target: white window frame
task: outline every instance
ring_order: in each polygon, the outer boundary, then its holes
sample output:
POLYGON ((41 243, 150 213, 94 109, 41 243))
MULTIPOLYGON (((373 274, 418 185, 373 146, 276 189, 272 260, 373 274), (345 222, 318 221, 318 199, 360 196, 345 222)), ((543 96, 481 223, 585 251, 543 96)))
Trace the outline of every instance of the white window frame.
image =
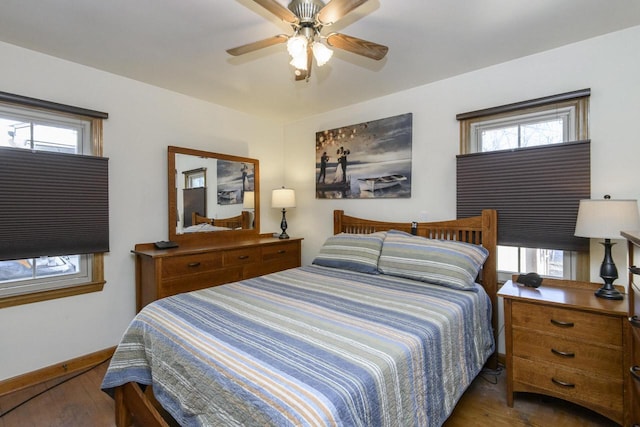
MULTIPOLYGON (((475 122, 470 125, 471 137, 471 152, 482 152, 482 131, 491 130, 514 126, 521 127, 530 124, 553 120, 562 119, 563 123, 563 141, 572 141, 576 140, 575 124, 576 110, 575 104, 557 109, 539 111, 512 116, 485 120, 475 122)), ((518 141, 518 148, 524 146, 519 134, 518 141)))

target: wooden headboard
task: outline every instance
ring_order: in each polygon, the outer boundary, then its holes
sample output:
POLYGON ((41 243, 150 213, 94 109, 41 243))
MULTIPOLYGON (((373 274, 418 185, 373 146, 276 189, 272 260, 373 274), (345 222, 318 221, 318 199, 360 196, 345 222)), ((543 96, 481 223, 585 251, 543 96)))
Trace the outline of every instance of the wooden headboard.
POLYGON ((214 219, 205 217, 200 215, 195 212, 192 213, 192 225, 207 223, 219 227, 223 227, 228 228, 234 230, 239 228, 246 229, 251 229, 251 216, 249 211, 242 211, 242 213, 236 216, 227 218, 214 219))
MULTIPOLYGON (((497 362, 498 328, 498 315, 497 292, 498 288, 497 277, 497 210, 483 210, 481 215, 462 219, 432 222, 418 222, 414 233, 419 236, 436 239, 453 240, 481 245, 488 250, 489 254, 484 264, 481 272, 480 283, 490 297, 492 305, 492 324, 495 340, 496 350, 487 365, 495 369, 497 362)), ((345 215, 343 210, 334 210, 334 234, 344 233, 365 234, 393 229, 412 233, 412 222, 389 222, 364 219, 345 215)))

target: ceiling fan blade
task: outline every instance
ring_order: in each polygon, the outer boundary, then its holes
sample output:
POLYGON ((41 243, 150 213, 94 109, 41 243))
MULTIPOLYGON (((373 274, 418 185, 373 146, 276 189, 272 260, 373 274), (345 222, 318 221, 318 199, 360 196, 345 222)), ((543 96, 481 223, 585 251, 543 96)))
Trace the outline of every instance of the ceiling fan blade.
POLYGON ((304 80, 308 81, 311 76, 312 63, 313 55, 311 44, 307 45, 307 70, 295 69, 295 80, 298 81, 304 80))
POLYGON ((369 0, 332 0, 320 10, 317 15, 317 20, 323 25, 329 25, 334 23, 350 12, 364 3, 369 0))
POLYGON ((275 0, 253 0, 253 1, 266 9, 270 12, 284 21, 293 24, 299 23, 298 18, 293 12, 283 6, 275 0))
POLYGON ((312 43, 308 43, 307 48, 307 80, 310 78, 311 74, 312 66, 313 52, 312 47, 312 43))
POLYGON ((388 51, 388 47, 376 43, 350 36, 338 33, 332 33, 327 36, 327 43, 331 46, 341 49, 376 60, 380 60, 384 58, 388 51))
POLYGON ((241 55, 274 45, 287 42, 289 36, 281 34, 272 37, 251 43, 247 44, 227 50, 230 55, 237 56, 241 55))

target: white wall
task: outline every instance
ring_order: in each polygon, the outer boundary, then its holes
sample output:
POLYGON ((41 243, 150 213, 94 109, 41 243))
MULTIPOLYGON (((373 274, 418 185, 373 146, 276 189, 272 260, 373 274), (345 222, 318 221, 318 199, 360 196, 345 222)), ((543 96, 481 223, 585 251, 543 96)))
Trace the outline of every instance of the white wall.
MULTIPOLYGON (((109 160, 110 216, 110 251, 105 258, 105 278, 107 282, 102 292, 0 309, 0 380, 116 345, 135 311, 134 261, 130 252, 136 243, 167 239, 167 146, 172 145, 258 158, 261 163, 262 184, 269 189, 282 184, 282 124, 270 122, 134 81, 6 44, 0 43, 0 57, 10 58, 0 70, 0 90, 6 92, 107 112, 109 117, 104 124, 104 151, 109 160)), ((277 211, 263 216, 267 226, 278 223, 277 211)))
MULTIPOLYGON (((451 219, 456 215, 455 182, 456 178, 455 157, 459 152, 459 128, 455 114, 591 87, 590 125, 592 145, 592 197, 597 198, 609 193, 614 198, 640 198, 640 138, 637 128, 640 110, 640 26, 630 29, 505 63, 289 124, 285 126, 286 165, 286 185, 297 190, 298 207, 288 215, 289 234, 304 236, 303 263, 310 263, 324 241, 332 232, 332 209, 344 209, 348 214, 372 219, 405 221, 423 220, 421 213, 427 211, 427 220, 451 219), (413 112, 413 148, 412 199, 350 200, 315 199, 315 132, 401 114, 413 112)), ((614 256, 620 272, 620 283, 626 283, 626 245, 614 245, 614 256)), ((602 247, 594 241, 592 245, 592 281, 600 281, 598 270, 603 256, 602 247)))

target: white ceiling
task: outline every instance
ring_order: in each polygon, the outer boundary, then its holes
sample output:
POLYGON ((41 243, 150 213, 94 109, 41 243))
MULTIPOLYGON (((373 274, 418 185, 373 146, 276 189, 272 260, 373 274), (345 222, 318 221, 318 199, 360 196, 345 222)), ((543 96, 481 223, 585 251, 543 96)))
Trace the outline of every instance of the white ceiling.
MULTIPOLYGON (((253 114, 288 121, 353 104, 477 69, 640 24, 640 0, 370 0, 335 24, 330 29, 389 46, 388 56, 380 62, 337 50, 329 64, 321 68, 313 67, 310 82, 295 82, 285 45, 277 45, 239 57, 231 57, 224 50, 282 33, 291 35, 291 28, 251 0, 0 0, 0 41, 34 50, 253 114)), ((277 0, 285 7, 288 0, 277 0)), ((4 67, 12 63, 5 58, 4 67)))

